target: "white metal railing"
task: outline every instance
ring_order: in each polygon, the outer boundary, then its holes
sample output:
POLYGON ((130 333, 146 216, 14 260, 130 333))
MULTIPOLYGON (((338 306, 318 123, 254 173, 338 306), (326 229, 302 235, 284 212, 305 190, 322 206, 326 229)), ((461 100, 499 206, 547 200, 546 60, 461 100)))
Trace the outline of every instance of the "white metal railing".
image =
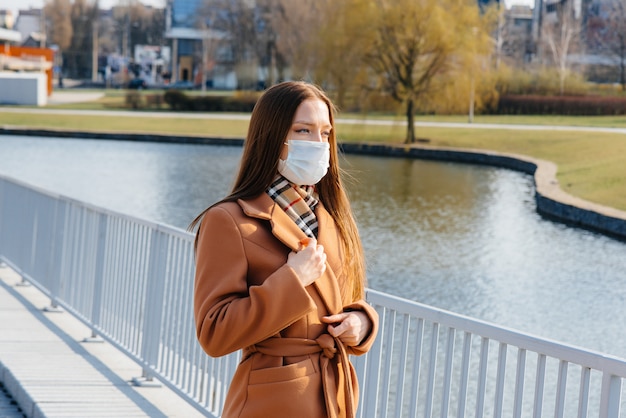
MULTIPOLYGON (((142 367, 143 373, 136 383, 156 378, 208 416, 219 417, 228 384, 239 360, 239 353, 216 359, 208 357, 197 344, 192 310, 193 274, 193 235, 179 229, 134 218, 61 196, 0 176, 0 259, 51 298, 51 308, 60 306, 92 328, 94 337, 100 336, 117 347, 142 367)), ((626 376, 626 360, 616 358, 543 339, 368 289, 368 301, 379 311, 381 322, 380 333, 372 350, 365 356, 353 358, 361 387, 359 418, 388 417, 589 417, 612 418, 623 417, 624 404, 623 383, 626 376)))

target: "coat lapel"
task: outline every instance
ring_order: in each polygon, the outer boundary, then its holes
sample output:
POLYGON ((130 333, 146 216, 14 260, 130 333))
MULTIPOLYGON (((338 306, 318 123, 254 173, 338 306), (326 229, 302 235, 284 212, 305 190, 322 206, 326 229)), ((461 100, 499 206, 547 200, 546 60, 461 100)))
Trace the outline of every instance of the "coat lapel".
POLYGON ((327 268, 325 274, 315 282, 315 285, 322 296, 327 307, 330 313, 334 314, 342 312, 343 308, 339 286, 339 281, 340 277, 337 277, 337 272, 341 272, 342 264, 341 248, 339 244, 338 233, 332 218, 320 202, 315 211, 318 222, 318 244, 325 248, 327 257, 327 268))
POLYGON ((238 202, 247 216, 268 220, 271 226, 273 235, 293 251, 298 251, 300 248, 300 241, 308 237, 300 229, 268 195, 264 193, 258 197, 251 200, 239 200, 238 202))
MULTIPOLYGON (((318 218, 318 244, 324 246, 327 256, 327 267, 325 273, 315 281, 313 287, 317 290, 327 309, 331 314, 340 313, 342 309, 341 296, 335 271, 340 271, 341 263, 336 229, 333 220, 320 202, 315 211, 318 218)), ((273 235, 294 252, 300 250, 300 241, 308 237, 269 196, 265 193, 251 200, 239 200, 238 202, 244 212, 247 216, 269 220, 273 235)))

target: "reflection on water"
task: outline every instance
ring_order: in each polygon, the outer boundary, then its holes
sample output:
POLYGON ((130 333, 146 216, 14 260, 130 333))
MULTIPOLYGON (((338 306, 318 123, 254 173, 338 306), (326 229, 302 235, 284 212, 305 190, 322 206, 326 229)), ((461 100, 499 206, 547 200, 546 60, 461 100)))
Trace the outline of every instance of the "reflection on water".
POLYGON ((351 168, 363 173, 365 179, 351 193, 368 256, 370 286, 425 303, 552 338, 626 356, 625 310, 626 290, 626 246, 622 243, 594 234, 544 220, 535 211, 532 177, 506 170, 460 164, 350 156, 351 168))
POLYGON ((174 146, 167 144, 99 141, 95 140, 43 139, 9 136, 0 136, 0 172, 59 193, 132 215, 184 228, 204 208, 228 192, 240 153, 240 148, 232 147, 174 146))
MULTIPOLYGON (((367 255, 370 287, 446 309, 554 339, 626 357, 626 308, 626 245, 592 233, 543 220, 535 211, 533 183, 530 176, 501 169, 470 165, 363 156, 347 156, 344 166, 356 179, 347 185, 367 255)), ((0 136, 0 173, 79 199, 136 216, 184 228, 203 209, 229 192, 241 153, 238 147, 223 147, 0 136)))

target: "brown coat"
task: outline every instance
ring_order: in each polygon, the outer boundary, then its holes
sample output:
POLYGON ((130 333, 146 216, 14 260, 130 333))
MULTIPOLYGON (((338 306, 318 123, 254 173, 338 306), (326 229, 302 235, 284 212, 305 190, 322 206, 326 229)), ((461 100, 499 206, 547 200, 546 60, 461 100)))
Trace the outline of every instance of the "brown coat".
POLYGON ((333 220, 320 203, 316 209, 319 226, 318 243, 324 246, 327 257, 326 272, 310 286, 303 287, 293 270, 286 263, 289 252, 298 249, 300 240, 307 237, 268 195, 264 194, 252 200, 222 203, 210 209, 203 218, 198 241, 194 305, 198 341, 208 354, 217 358, 243 348, 243 355, 230 387, 223 414, 223 418, 238 417, 300 417, 304 418, 349 417, 354 414, 358 400, 358 383, 347 354, 362 355, 372 346, 378 327, 378 314, 363 300, 342 302, 338 284, 341 280, 341 259, 338 233, 333 220), (373 325, 371 333, 356 347, 345 347, 327 333, 327 325, 321 322, 321 317, 347 310, 363 310, 370 318, 373 325))

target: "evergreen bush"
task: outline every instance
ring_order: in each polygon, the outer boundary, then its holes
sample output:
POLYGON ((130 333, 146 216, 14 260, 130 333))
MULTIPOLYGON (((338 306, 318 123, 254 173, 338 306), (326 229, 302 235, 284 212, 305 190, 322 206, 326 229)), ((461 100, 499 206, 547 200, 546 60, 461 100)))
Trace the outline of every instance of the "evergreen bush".
POLYGON ((177 90, 169 90, 164 95, 164 101, 169 105, 172 110, 179 111, 225 112, 251 112, 257 100, 257 96, 250 94, 236 94, 232 96, 215 96, 211 95, 203 96, 188 96, 184 93, 177 90))

